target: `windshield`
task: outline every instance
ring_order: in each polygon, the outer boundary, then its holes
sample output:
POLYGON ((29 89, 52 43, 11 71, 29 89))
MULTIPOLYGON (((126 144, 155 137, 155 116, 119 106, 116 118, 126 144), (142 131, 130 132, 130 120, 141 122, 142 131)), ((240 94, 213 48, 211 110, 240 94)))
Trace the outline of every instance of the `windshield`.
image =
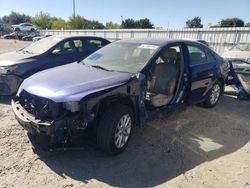
POLYGON ((57 37, 47 37, 49 38, 45 38, 33 43, 30 45, 22 49, 21 51, 34 54, 41 54, 45 52, 53 46, 62 40, 61 38, 57 37))
POLYGON ((132 43, 124 42, 119 41, 119 42, 112 43, 97 51, 91 55, 84 59, 84 64, 85 64, 99 68, 112 71, 124 72, 135 73, 139 72, 148 61, 151 57, 153 53, 157 50, 159 46, 156 45, 132 43))
POLYGON ((232 51, 249 51, 250 53, 250 44, 238 44, 234 46, 229 50, 232 51))

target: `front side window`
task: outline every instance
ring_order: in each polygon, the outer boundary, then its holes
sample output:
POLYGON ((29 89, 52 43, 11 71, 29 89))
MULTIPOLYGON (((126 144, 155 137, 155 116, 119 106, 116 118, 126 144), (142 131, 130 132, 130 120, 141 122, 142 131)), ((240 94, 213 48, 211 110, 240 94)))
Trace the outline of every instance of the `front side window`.
POLYGON ((207 57, 205 51, 201 48, 197 46, 193 45, 187 45, 188 50, 189 54, 189 57, 190 65, 194 65, 208 63, 207 57))
POLYGON ((108 70, 114 71, 125 72, 134 73, 138 73, 144 66, 149 60, 153 54, 159 47, 160 46, 154 45, 137 43, 133 43, 123 42, 119 41, 119 42, 112 43, 102 48, 91 55, 84 59, 84 63, 91 66, 98 66, 108 70))
POLYGON ((54 54, 56 51, 56 54, 69 54, 77 52, 79 47, 81 47, 82 43, 81 45, 81 41, 77 40, 70 40, 68 41, 67 41, 57 47, 54 51, 54 54))

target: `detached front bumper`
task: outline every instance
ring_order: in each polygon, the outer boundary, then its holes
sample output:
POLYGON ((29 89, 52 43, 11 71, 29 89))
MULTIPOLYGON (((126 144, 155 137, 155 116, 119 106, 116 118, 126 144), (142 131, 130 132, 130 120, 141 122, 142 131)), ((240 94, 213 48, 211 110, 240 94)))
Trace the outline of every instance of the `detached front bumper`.
POLYGON ((11 95, 17 92, 18 89, 23 80, 23 79, 15 75, 0 75, 0 95, 11 95))

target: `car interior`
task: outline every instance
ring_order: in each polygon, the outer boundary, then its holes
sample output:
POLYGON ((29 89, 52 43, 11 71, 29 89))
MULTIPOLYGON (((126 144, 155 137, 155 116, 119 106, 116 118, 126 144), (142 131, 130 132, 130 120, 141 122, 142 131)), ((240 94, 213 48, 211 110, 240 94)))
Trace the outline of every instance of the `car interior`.
POLYGON ((170 103, 175 94, 178 82, 180 75, 181 64, 183 60, 183 59, 180 48, 181 47, 178 46, 174 47, 168 48, 164 51, 160 55, 155 62, 150 72, 150 75, 148 79, 148 84, 146 96, 146 103, 150 106, 157 107, 161 107, 166 105, 170 103))

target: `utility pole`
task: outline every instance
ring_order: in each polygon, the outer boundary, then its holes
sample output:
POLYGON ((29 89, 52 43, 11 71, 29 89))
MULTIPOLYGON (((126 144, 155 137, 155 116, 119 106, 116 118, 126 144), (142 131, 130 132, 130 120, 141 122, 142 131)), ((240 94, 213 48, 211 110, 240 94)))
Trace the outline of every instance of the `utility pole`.
POLYGON ((75 0, 73 0, 73 18, 75 18, 75 0))
POLYGON ((123 16, 121 16, 121 27, 122 29, 123 20, 123 16))

